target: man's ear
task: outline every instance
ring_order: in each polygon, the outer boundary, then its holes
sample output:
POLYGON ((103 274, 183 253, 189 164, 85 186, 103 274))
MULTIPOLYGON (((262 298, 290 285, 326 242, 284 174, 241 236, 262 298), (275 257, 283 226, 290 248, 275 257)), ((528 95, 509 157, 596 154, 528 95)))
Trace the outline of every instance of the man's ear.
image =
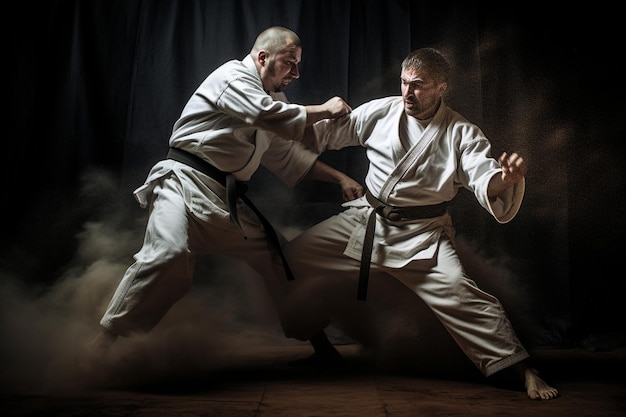
POLYGON ((261 66, 265 66, 266 63, 268 58, 268 54, 267 51, 264 50, 260 50, 257 54, 257 59, 259 63, 261 66))

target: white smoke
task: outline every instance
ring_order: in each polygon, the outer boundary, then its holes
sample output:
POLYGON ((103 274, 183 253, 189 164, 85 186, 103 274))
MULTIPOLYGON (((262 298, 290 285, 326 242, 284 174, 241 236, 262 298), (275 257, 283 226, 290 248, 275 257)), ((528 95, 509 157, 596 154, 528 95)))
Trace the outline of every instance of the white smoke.
MULTIPOLYGON (((148 334, 119 339, 105 358, 94 357, 88 343, 100 330, 99 321, 119 281, 141 244, 147 212, 126 212, 113 196, 109 196, 112 209, 102 209, 102 218, 86 222, 77 237, 79 243, 73 260, 63 273, 46 288, 33 288, 21 282, 19 276, 4 275, 0 281, 0 329, 2 341, 0 380, 7 392, 67 391, 106 386, 122 387, 164 380, 173 376, 202 377, 213 371, 238 365, 239 360, 269 348, 307 344, 284 337, 272 305, 260 279, 247 265, 213 257, 204 258, 198 263, 194 289, 173 307, 159 324, 148 334)), ((355 301, 356 281, 331 287, 332 295, 326 295, 337 320, 327 331, 335 344, 359 342, 380 366, 418 367, 424 371, 436 365, 439 372, 446 366, 455 367, 468 365, 467 360, 423 303, 399 282, 371 279, 369 292, 378 294, 365 303, 355 301)), ((464 241, 459 240, 459 253, 470 270, 470 274, 483 288, 496 291, 510 314, 518 323, 528 317, 528 308, 524 303, 526 297, 516 277, 504 267, 485 259, 464 241)), ((83 199, 95 198, 101 188, 110 189, 111 179, 100 174, 89 178, 82 192, 83 199)), ((302 229, 288 225, 276 225, 288 238, 296 236, 302 229)))
MULTIPOLYGON (((94 357, 88 342, 100 331, 99 321, 126 268, 132 263, 132 255, 140 248, 147 213, 142 212, 135 221, 124 221, 120 206, 114 199, 104 219, 86 222, 77 237, 79 242, 74 258, 60 277, 41 280, 54 283, 43 288, 34 288, 21 282, 20 277, 3 273, 0 282, 0 330, 3 342, 1 354, 4 362, 0 368, 0 380, 6 392, 28 392, 77 390, 98 386, 125 386, 155 381, 173 375, 198 375, 233 364, 256 349, 263 349, 267 346, 290 343, 282 334, 266 293, 258 276, 246 265, 226 260, 208 258, 199 260, 196 286, 190 293, 176 304, 149 334, 119 339, 105 358, 94 357)), ((81 195, 91 199, 99 190, 108 189, 111 179, 100 173, 90 176, 81 195)))

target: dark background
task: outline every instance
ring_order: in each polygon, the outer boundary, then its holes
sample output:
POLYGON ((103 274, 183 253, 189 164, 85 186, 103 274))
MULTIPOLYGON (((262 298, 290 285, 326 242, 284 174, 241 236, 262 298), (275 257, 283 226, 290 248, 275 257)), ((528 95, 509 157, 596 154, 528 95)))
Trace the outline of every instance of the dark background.
MULTIPOLYGON (((458 233, 485 256, 501 260, 524 287, 536 321, 533 338, 537 344, 553 346, 580 345, 598 351, 624 344, 623 304, 624 166, 625 120, 622 29, 618 11, 597 3, 579 10, 507 2, 503 5, 401 0, 256 0, 174 1, 26 1, 6 7, 4 72, 9 93, 4 105, 8 116, 4 147, 1 272, 43 293, 63 275, 79 247, 78 235, 88 222, 106 220, 112 229, 120 230, 144 214, 132 197, 132 190, 141 184, 152 164, 165 155, 172 126, 190 95, 207 74, 227 60, 246 56, 258 32, 271 25, 285 25, 299 34, 304 44, 300 78, 285 91, 292 102, 318 104, 337 94, 354 107, 372 98, 399 94, 400 61, 414 48, 433 45, 446 53, 455 67, 446 103, 480 126, 493 143, 494 153, 518 151, 530 162, 526 197, 519 214, 510 224, 499 225, 466 193, 461 193, 453 207, 458 233)), ((254 178, 251 196, 279 226, 304 228, 340 210, 340 194, 336 186, 307 182, 288 190, 262 169, 254 178)), ((367 165, 360 148, 324 153, 323 160, 361 180, 367 165)))

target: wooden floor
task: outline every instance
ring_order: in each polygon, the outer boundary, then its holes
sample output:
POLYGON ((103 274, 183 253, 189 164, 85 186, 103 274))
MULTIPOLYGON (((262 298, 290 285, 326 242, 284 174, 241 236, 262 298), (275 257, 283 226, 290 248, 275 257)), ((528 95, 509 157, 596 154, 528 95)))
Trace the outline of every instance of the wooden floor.
POLYGON ((340 416, 383 417, 519 416, 528 417, 623 417, 626 413, 626 348, 621 348, 606 352, 592 352, 580 349, 556 349, 532 351, 535 361, 539 364, 546 379, 561 391, 560 397, 550 401, 530 401, 525 393, 504 383, 489 381, 472 372, 438 375, 386 370, 371 366, 357 347, 351 344, 338 346, 345 359, 345 366, 335 369, 295 366, 290 362, 310 354, 310 346, 294 344, 260 350, 232 361, 211 372, 185 370, 178 373, 164 373, 160 377, 134 369, 134 376, 120 374, 117 382, 111 373, 106 384, 81 385, 29 390, 5 388, 1 399, 0 412, 5 416, 121 416, 212 416, 235 417, 269 416, 274 417, 340 416))

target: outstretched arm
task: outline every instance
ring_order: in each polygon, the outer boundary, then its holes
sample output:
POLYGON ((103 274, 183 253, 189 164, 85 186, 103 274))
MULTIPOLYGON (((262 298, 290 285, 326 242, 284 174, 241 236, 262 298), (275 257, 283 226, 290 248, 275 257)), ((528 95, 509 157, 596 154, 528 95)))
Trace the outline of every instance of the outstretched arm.
POLYGON ((350 113, 352 110, 350 106, 340 97, 334 97, 320 105, 313 105, 305 106, 307 114, 306 126, 309 126, 320 120, 340 117, 350 113))
POLYGON ((509 156, 505 151, 500 157, 498 161, 501 167, 501 171, 500 175, 494 175, 491 179, 488 186, 487 193, 489 198, 495 198, 496 196, 524 179, 528 169, 526 163, 522 157, 516 153, 513 153, 509 156))
POLYGON ((344 173, 334 168, 319 160, 317 160, 307 175, 307 178, 314 180, 337 184, 341 187, 344 201, 354 200, 363 196, 363 187, 356 181, 344 173))

